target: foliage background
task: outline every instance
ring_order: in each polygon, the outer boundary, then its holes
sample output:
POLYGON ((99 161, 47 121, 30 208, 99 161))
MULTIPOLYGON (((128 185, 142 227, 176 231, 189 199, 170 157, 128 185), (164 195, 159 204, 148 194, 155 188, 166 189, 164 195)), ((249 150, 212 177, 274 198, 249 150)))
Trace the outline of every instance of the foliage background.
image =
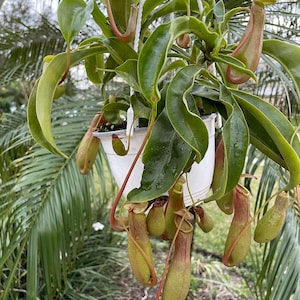
MULTIPOLYGON (((93 172, 85 177, 77 172, 74 159, 78 145, 88 125, 88 121, 94 113, 96 104, 102 100, 99 91, 82 82, 78 74, 71 73, 68 79, 66 95, 54 107, 54 129, 59 146, 70 157, 66 161, 47 152, 34 143, 28 131, 26 116, 26 103, 34 81, 41 75, 42 60, 45 55, 61 52, 66 46, 55 21, 55 16, 49 5, 53 1, 43 1, 38 13, 36 1, 1 1, 1 7, 0 60, 0 166, 0 227, 0 294, 2 299, 32 299, 36 296, 49 299, 113 299, 118 291, 118 282, 112 273, 121 271, 124 264, 123 237, 110 232, 107 222, 107 212, 115 189, 105 158, 100 150, 93 172), (92 224, 99 221, 106 227, 101 231, 93 231, 92 224)), ((299 203, 295 202, 294 206, 289 209, 286 224, 280 236, 264 248, 256 246, 242 273, 254 283, 249 288, 256 299, 300 299, 300 274, 299 203)), ((292 119, 295 125, 299 125, 299 102, 287 76, 267 57, 262 57, 271 67, 262 63, 258 75, 259 85, 246 84, 245 88, 261 95, 273 103, 292 119)), ((244 172, 260 174, 258 184, 248 179, 245 184, 253 191, 253 212, 287 179, 284 171, 253 149, 249 149, 248 161, 244 172)), ((269 7, 266 37, 285 39, 299 44, 299 1, 277 1, 280 3, 269 7)), ((215 238, 200 236, 197 248, 213 253, 222 251, 221 244, 214 244, 215 238)), ((231 22, 231 38, 236 39, 243 33, 243 14, 231 22)), ((74 43, 91 34, 99 32, 92 26, 86 26, 74 43)), ((248 6, 250 1, 224 1, 228 6, 240 3, 248 6)), ((217 278, 219 282, 225 279, 217 278)))

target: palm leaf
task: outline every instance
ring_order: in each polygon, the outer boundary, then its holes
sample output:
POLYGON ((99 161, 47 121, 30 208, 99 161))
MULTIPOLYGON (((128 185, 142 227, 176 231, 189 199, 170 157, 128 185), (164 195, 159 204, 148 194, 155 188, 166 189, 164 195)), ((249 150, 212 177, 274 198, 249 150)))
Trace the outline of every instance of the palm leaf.
POLYGON ((19 169, 13 162, 16 158, 21 156, 25 154, 29 147, 29 143, 32 139, 28 131, 26 123, 26 113, 25 109, 21 109, 12 113, 8 113, 0 115, 0 163, 1 167, 0 172, 0 178, 3 184, 9 180, 13 174, 17 173, 19 169))
POLYGON ((281 235, 271 242, 267 251, 263 266, 258 278, 258 287, 266 287, 262 292, 261 290, 262 299, 291 299, 292 295, 296 299, 298 299, 300 294, 299 282, 300 278, 300 266, 298 261, 300 253, 299 230, 299 216, 292 207, 288 212, 285 225, 281 233, 281 235))
POLYGON ((26 123, 26 110, 22 108, 18 110, 13 113, 6 113, 1 115, 0 118, 0 145, 5 148, 5 150, 13 144, 21 139, 22 143, 26 141, 31 140, 31 138, 28 131, 24 126, 26 123))
POLYGON ((69 274, 66 289, 61 292, 57 298, 63 300, 69 299, 74 300, 88 299, 91 300, 106 299, 110 300, 117 299, 122 293, 121 288, 114 282, 114 278, 118 273, 120 269, 124 267, 124 263, 119 255, 120 249, 116 247, 120 242, 120 237, 113 234, 110 230, 108 224, 105 225, 104 230, 93 232, 89 239, 86 240, 84 246, 79 253, 73 269, 69 274), (107 276, 107 274, 111 274, 111 276, 107 276))
POLYGON ((10 17, 6 19, 1 30, 0 49, 1 58, 0 59, 0 83, 2 87, 13 81, 21 79, 31 80, 37 78, 41 73, 42 69, 43 57, 50 54, 61 52, 65 47, 65 42, 57 26, 50 21, 44 16, 40 16, 40 18, 34 22, 16 17, 10 17))
MULTIPOLYGON (((260 298, 265 300, 272 299, 290 299, 291 296, 299 295, 300 266, 298 262, 298 258, 300 254, 300 241, 299 236, 300 218, 298 202, 287 211, 286 223, 279 236, 274 240, 264 246, 264 252, 261 262, 256 265, 257 271, 256 293, 260 295, 260 298)), ((246 170, 253 174, 257 167, 258 162, 262 169, 260 177, 259 185, 256 197, 255 211, 281 187, 288 181, 287 175, 286 171, 281 168, 276 164, 267 159, 261 160, 256 160, 257 154, 250 148, 246 170)), ((262 213, 263 215, 266 211, 268 206, 266 206, 262 213)))
MULTIPOLYGON (((35 298, 40 294, 46 294, 49 299, 53 298, 58 290, 62 290, 78 253, 91 229, 92 217, 92 206, 99 206, 109 200, 108 189, 96 190, 93 173, 83 176, 78 172, 75 161, 75 156, 78 144, 87 128, 87 123, 94 113, 94 101, 67 101, 54 106, 54 130, 61 147, 70 156, 67 160, 54 156, 45 150, 35 146, 23 157, 16 162, 23 165, 11 193, 2 198, 0 204, 2 233, 0 242, 2 254, 0 260, 2 282, 6 281, 6 285, 0 288, 4 290, 3 299, 15 299, 14 288, 20 290, 25 289, 26 285, 17 279, 19 274, 25 275, 25 270, 27 269, 27 294, 35 298), (39 278, 46 284, 38 293, 39 283, 39 278), (29 269, 22 265, 22 260, 27 257, 29 269), (5 270, 11 270, 8 276, 5 270), (24 274, 19 270, 24 268, 24 274), (42 278, 38 277, 41 271, 42 278)), ((94 172, 95 178, 106 183, 110 181, 109 176, 104 177, 106 166, 105 160, 100 154, 96 162, 94 172)), ((102 184, 102 188, 108 187, 102 184)))

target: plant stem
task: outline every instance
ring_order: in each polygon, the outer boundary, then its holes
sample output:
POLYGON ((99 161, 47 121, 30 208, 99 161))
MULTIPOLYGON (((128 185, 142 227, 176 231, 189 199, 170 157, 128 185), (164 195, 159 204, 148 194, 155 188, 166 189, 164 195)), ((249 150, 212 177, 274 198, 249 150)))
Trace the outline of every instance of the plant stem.
POLYGON ((59 82, 60 85, 66 78, 69 72, 70 68, 71 55, 70 44, 67 45, 67 49, 66 56, 67 54, 66 68, 65 72, 62 77, 60 81, 59 82))
POLYGON ((134 168, 144 148, 152 130, 154 125, 156 114, 157 113, 153 113, 151 117, 149 126, 143 141, 133 161, 125 178, 115 199, 112 206, 110 213, 110 226, 116 231, 121 232, 119 231, 124 231, 125 227, 119 219, 115 217, 115 213, 118 205, 123 194, 125 188, 131 175, 134 168))

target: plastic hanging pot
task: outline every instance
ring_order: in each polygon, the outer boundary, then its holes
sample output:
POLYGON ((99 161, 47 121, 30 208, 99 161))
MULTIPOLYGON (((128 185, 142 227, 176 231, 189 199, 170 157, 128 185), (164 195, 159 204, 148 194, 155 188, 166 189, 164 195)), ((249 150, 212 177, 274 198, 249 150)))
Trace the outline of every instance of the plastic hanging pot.
MULTIPOLYGON (((124 144, 126 149, 128 138, 126 135, 126 130, 119 130, 111 132, 95 132, 92 134, 100 139, 110 165, 110 168, 117 184, 120 188, 124 180, 146 133, 146 128, 135 128, 133 135, 130 140, 130 148, 128 154, 125 156, 120 156, 116 154, 112 147, 112 134, 117 134, 124 144)), ((207 151, 205 155, 199 164, 193 164, 191 171, 187 173, 188 186, 194 200, 198 200, 202 198, 206 197, 211 185, 214 171, 215 151, 215 124, 216 114, 211 114, 211 115, 201 117, 207 128, 209 136, 209 143, 207 151)), ((141 155, 125 187, 124 194, 125 195, 134 188, 139 188, 144 166, 141 160, 141 155)), ((186 206, 192 205, 192 201, 187 188, 187 183, 184 186, 184 198, 186 206)))

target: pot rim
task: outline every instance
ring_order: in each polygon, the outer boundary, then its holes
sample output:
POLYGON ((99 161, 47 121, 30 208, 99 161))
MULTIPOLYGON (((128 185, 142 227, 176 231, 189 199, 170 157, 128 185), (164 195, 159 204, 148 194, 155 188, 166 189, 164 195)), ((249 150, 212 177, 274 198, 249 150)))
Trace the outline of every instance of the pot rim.
MULTIPOLYGON (((115 130, 103 132, 99 131, 95 131, 91 134, 95 137, 101 137, 111 136, 112 134, 116 134, 119 136, 126 135, 126 129, 118 129, 120 130, 115 130)), ((133 131, 134 134, 143 134, 147 129, 147 127, 135 127, 133 131)), ((216 113, 212 113, 210 114, 201 116, 201 119, 205 120, 210 119, 215 119, 216 117, 216 113)))
MULTIPOLYGON (((120 129, 118 130, 107 131, 105 132, 95 131, 91 134, 95 137, 98 137, 105 136, 103 137, 110 136, 113 134, 122 135, 126 135, 126 129, 120 129)), ((133 131, 135 135, 135 133, 144 133, 147 129, 147 127, 135 127, 133 131)))

